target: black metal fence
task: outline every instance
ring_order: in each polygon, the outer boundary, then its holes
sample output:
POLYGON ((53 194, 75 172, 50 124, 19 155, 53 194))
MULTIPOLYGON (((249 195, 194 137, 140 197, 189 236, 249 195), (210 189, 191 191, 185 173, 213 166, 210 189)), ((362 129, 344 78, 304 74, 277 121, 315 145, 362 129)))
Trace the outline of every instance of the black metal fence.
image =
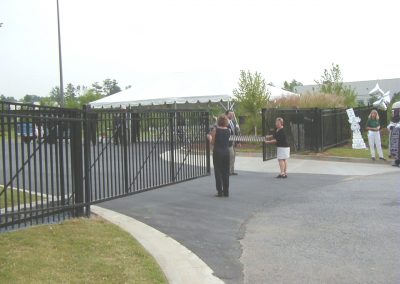
POLYGON ((208 111, 179 111, 157 110, 144 112, 136 109, 94 109, 74 110, 0 102, 0 228, 6 229, 41 223, 56 222, 66 218, 90 213, 90 205, 107 200, 152 189, 206 175, 210 173, 209 147, 205 135, 208 131, 208 111))
MULTIPOLYGON (((310 109, 262 109, 263 135, 269 135, 275 126, 275 121, 276 117, 282 117, 285 122, 285 132, 291 144, 291 149, 293 152, 306 151, 311 151, 320 152, 332 147, 344 144, 350 140, 352 134, 348 120, 346 109, 322 109, 314 108, 310 109)), ((359 107, 354 109, 355 115, 361 118, 361 130, 365 130, 365 124, 370 113, 373 108, 369 107, 359 107)), ((276 157, 276 151, 274 146, 263 144, 263 159, 268 160, 276 157)), ((380 117, 380 122, 384 127, 387 123, 387 116, 386 111, 378 110, 380 117)))

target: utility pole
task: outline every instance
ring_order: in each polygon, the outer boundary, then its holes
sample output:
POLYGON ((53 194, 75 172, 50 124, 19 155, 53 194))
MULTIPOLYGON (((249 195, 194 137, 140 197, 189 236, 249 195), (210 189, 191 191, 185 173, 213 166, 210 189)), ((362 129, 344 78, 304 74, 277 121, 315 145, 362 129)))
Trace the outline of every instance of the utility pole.
POLYGON ((57 0, 57 12, 58 30, 58 36, 59 54, 59 64, 60 82, 60 106, 63 107, 64 107, 65 103, 64 94, 63 80, 62 63, 61 43, 61 41, 60 24, 59 7, 59 1, 57 0))

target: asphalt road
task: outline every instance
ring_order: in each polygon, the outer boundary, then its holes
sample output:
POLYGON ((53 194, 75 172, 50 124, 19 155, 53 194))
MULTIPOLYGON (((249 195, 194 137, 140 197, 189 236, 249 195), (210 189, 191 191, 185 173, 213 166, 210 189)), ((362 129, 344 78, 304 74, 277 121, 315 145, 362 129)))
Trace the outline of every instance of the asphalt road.
MULTIPOLYGON (((124 198, 102 203, 101 206, 133 217, 161 231, 177 240, 195 253, 213 269, 216 275, 228 283, 400 283, 400 227, 399 172, 361 176, 294 173, 284 180, 274 178, 275 173, 260 173, 239 171, 239 176, 231 177, 230 198, 218 198, 213 196, 215 192, 213 177, 207 177, 124 198)), ((318 161, 313 165, 318 168, 318 161)), ((345 165, 339 162, 337 166, 345 165)))

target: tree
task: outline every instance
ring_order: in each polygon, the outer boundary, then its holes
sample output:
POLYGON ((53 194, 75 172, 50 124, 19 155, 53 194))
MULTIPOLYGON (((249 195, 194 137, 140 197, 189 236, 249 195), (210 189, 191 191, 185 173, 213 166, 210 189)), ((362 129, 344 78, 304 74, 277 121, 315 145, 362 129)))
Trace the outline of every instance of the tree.
POLYGON ((27 94, 22 98, 21 102, 22 101, 23 103, 32 104, 36 102, 41 102, 39 101, 43 98, 42 97, 35 95, 31 95, 27 94))
POLYGON ((54 105, 55 103, 59 105, 59 107, 62 103, 60 88, 57 85, 55 88, 54 86, 50 92, 50 99, 49 103, 54 105), (54 103, 51 103, 52 102, 54 103))
POLYGON ((98 93, 93 89, 89 89, 91 90, 86 91, 86 93, 79 97, 79 105, 82 106, 94 101, 100 99, 104 97, 102 94, 98 93))
POLYGON ((109 79, 105 79, 103 82, 103 85, 102 90, 104 95, 107 96, 114 94, 121 91, 121 89, 118 85, 117 81, 115 79, 113 80, 109 79))
POLYGON ((64 93, 66 102, 67 101, 70 100, 75 100, 76 96, 76 92, 77 90, 74 86, 73 84, 69 83, 68 82, 66 89, 64 93))
POLYGON ((324 72, 319 81, 314 81, 319 85, 320 92, 330 94, 334 94, 345 97, 345 104, 348 106, 353 106, 357 105, 356 98, 357 98, 357 94, 354 89, 348 86, 344 86, 342 77, 339 65, 332 63, 332 66, 330 70, 324 69, 324 72))
POLYGON ((102 92, 103 87, 97 82, 95 82, 92 84, 92 88, 88 90, 92 90, 94 93, 101 94, 102 92))
POLYGON ((14 97, 10 96, 12 97, 7 97, 2 94, 0 96, 0 101, 9 102, 17 102, 17 101, 14 97))
POLYGON ((283 85, 283 89, 291 92, 295 92, 295 87, 299 86, 303 86, 303 84, 302 83, 297 81, 294 78, 290 83, 286 81, 284 81, 283 85))
POLYGON ((45 106, 58 107, 59 105, 54 99, 49 96, 45 96, 47 97, 42 97, 40 101, 40 105, 45 106))
POLYGON ((239 111, 246 116, 246 123, 254 132, 257 136, 257 128, 260 128, 261 124, 261 109, 266 106, 268 102, 269 94, 266 88, 266 84, 260 73, 256 72, 253 74, 249 71, 241 70, 239 79, 238 88, 234 89, 233 92, 235 99, 239 106, 239 111))

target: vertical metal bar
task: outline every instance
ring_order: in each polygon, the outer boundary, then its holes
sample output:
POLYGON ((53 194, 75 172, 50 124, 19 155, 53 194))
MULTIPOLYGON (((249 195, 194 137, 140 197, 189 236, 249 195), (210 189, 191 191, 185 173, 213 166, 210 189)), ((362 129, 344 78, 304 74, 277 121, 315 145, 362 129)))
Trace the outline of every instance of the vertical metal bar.
MULTIPOLYGON (((84 167, 84 180, 86 181, 87 176, 86 175, 86 171, 89 170, 90 174, 90 184, 91 184, 89 193, 90 195, 90 202, 96 199, 96 189, 98 188, 97 181, 97 171, 96 162, 93 166, 91 165, 92 157, 96 158, 96 148, 99 143, 97 133, 97 122, 95 119, 95 113, 89 108, 85 109, 87 110, 83 109, 82 114, 82 119, 85 119, 85 115, 86 115, 87 131, 88 131, 89 147, 87 150, 89 151, 89 159, 84 167)), ((90 212, 90 206, 89 209, 90 212)), ((86 186, 85 189, 86 191, 86 186)))
POLYGON ((143 145, 145 141, 144 140, 145 118, 145 114, 142 112, 141 111, 139 115, 140 117, 140 142, 138 146, 138 152, 137 150, 138 160, 138 187, 137 187, 139 191, 143 189, 143 145))
MULTIPOLYGON (((28 167, 28 185, 29 193, 28 191, 29 201, 29 211, 32 211, 32 177, 35 181, 37 179, 36 170, 36 162, 35 158, 33 161, 34 165, 34 174, 32 174, 31 151, 31 146, 30 143, 27 147, 27 151, 26 151, 28 167)), ((39 123, 37 123, 38 131, 37 137, 34 138, 32 142, 33 147, 33 151, 35 151, 36 147, 36 140, 39 139, 40 135, 40 127, 39 123)), ((24 207, 25 213, 25 217, 31 217, 30 215, 33 213, 27 213, 28 210, 26 204, 24 200, 25 205, 24 207)), ((31 225, 32 223, 32 218, 29 218, 30 222, 31 225)), ((33 115, 33 116, 37 116, 34 110, 33 115)), ((34 118, 35 120, 36 122, 36 118, 34 118)), ((23 185, 24 187, 25 189, 25 185, 23 185)), ((25 224, 26 226, 26 222, 25 220, 25 224)))
MULTIPOLYGON (((16 189, 11 188, 12 190, 12 195, 16 194, 17 203, 16 207, 14 203, 11 204, 13 208, 17 207, 17 219, 19 221, 21 216, 20 215, 21 208, 20 207, 20 189, 21 191, 19 177, 20 176, 19 171, 20 170, 19 163, 19 153, 18 149, 19 149, 18 145, 17 124, 17 115, 14 119, 13 128, 14 126, 14 147, 15 157, 12 158, 15 159, 15 165, 16 189)), ((18 227, 20 227, 20 222, 18 222, 18 227)))
MULTIPOLYGON (((57 117, 58 119, 60 114, 57 110, 57 114, 54 110, 54 114, 57 127, 56 126, 57 132, 57 139, 54 145, 55 150, 54 153, 55 164, 53 164, 53 165, 55 172, 55 178, 56 196, 57 206, 63 206, 63 197, 61 197, 60 184, 60 177, 61 173, 59 171, 60 166, 58 165, 60 164, 59 157, 59 145, 60 141, 62 138, 62 131, 61 126, 62 122, 61 120, 57 120, 57 117)), ((58 216, 57 220, 60 220, 60 211, 56 211, 58 216)), ((56 214, 52 213, 53 218, 53 222, 54 221, 56 214)))
MULTIPOLYGON (((207 174, 209 175, 211 174, 210 159, 210 144, 207 138, 208 137, 203 138, 205 139, 206 153, 206 164, 207 174)), ((208 133, 209 129, 209 115, 207 115, 205 125, 206 134, 208 133)))
POLYGON ((134 191, 138 191, 139 185, 138 178, 139 180, 138 173, 139 169, 138 164, 139 164, 138 145, 139 145, 141 140, 140 129, 141 128, 140 123, 140 114, 136 111, 134 114, 135 131, 136 131, 135 135, 133 151, 134 151, 134 180, 132 181, 134 184, 134 191))
POLYGON ((170 158, 170 170, 171 182, 175 182, 175 168, 174 143, 174 117, 175 113, 173 112, 172 111, 169 115, 169 128, 170 126, 169 133, 169 138, 170 158))
MULTIPOLYGON (((66 140, 64 141, 63 150, 65 153, 64 158, 65 156, 65 181, 66 185, 65 190, 66 190, 65 195, 67 196, 66 205, 70 205, 70 189, 71 183, 70 185, 71 172, 70 153, 69 149, 72 142, 71 135, 71 124, 74 123, 70 121, 66 121, 66 140)), ((65 213, 67 211, 64 211, 64 215, 65 213)))
POLYGON ((149 151, 149 162, 148 160, 149 166, 149 170, 150 168, 149 175, 149 181, 150 187, 154 187, 155 175, 154 155, 154 152, 155 148, 154 143, 152 135, 153 123, 153 118, 154 114, 150 112, 149 117, 148 137, 149 151))
MULTIPOLYGON (((114 197, 116 192, 118 188, 118 181, 117 160, 117 156, 116 151, 117 153, 120 146, 120 142, 122 141, 118 141, 118 144, 116 145, 114 144, 112 155, 113 153, 113 155, 111 160, 113 168, 114 178, 114 182, 111 196, 114 197)), ((119 114, 116 112, 114 112, 114 117, 119 114)), ((120 133, 116 133, 117 137, 119 134, 120 133)), ((117 138, 119 139, 119 137, 117 138)))
MULTIPOLYGON (((39 182, 35 177, 35 208, 39 207, 38 206, 38 191, 40 188, 40 194, 42 198, 44 194, 45 183, 44 185, 43 174, 43 145, 46 145, 44 141, 40 138, 38 141, 38 149, 39 153, 37 156, 37 151, 35 147, 34 146, 33 152, 34 150, 34 156, 33 156, 35 163, 34 169, 34 173, 36 177, 38 176, 39 178, 39 182), (36 161, 38 161, 39 167, 39 174, 38 172, 37 165, 36 161)), ((48 132, 45 115, 41 113, 40 116, 43 116, 40 121, 41 121, 41 125, 43 125, 44 126, 40 128, 40 133, 43 127, 43 136, 45 137, 48 132)), ((37 215, 38 215, 38 211, 36 211, 35 219, 37 224, 38 220, 37 215)), ((45 154, 45 155, 44 159, 46 164, 47 155, 45 154)), ((47 202, 49 201, 49 197, 47 194, 46 197, 47 202)), ((46 148, 45 149, 46 152, 44 152, 47 153, 46 148)), ((32 206, 30 209, 32 210, 32 206)), ((35 142, 34 145, 36 145, 35 142)))
MULTIPOLYGON (((103 198, 107 197, 106 196, 106 189, 109 185, 109 181, 106 169, 106 167, 108 159, 108 154, 107 154, 109 142, 110 144, 112 140, 112 138, 110 135, 110 133, 107 128, 107 121, 105 118, 104 112, 100 112, 99 114, 101 118, 101 122, 103 127, 103 130, 106 134, 106 138, 105 145, 102 145, 101 159, 102 163, 101 166, 101 171, 99 167, 99 174, 102 178, 102 186, 103 198)), ((99 190, 99 199, 101 199, 101 193, 99 190)))
POLYGON ((163 167, 162 166, 163 162, 162 155, 162 146, 164 143, 164 139, 162 135, 163 135, 162 128, 163 130, 162 124, 162 120, 161 113, 159 112, 157 112, 156 128, 157 130, 157 138, 159 142, 158 141, 157 153, 158 173, 158 185, 162 185, 163 183, 163 176, 162 171, 163 167))
MULTIPOLYGON (((264 107, 262 110, 262 136, 266 137, 265 136, 267 135, 266 130, 266 111, 267 111, 264 107)), ((266 154, 266 143, 263 142, 262 146, 263 156, 263 161, 266 161, 267 159, 266 154)))
POLYGON ((112 147, 114 147, 113 141, 114 137, 113 138, 114 132, 112 117, 110 121, 110 113, 103 113, 106 118, 106 124, 111 131, 111 135, 109 144, 108 142, 106 148, 107 149, 106 154, 106 164, 104 169, 103 167, 103 175, 107 177, 107 183, 105 199, 110 197, 110 192, 112 185, 112 178, 113 174, 110 169, 112 169, 110 165, 111 161, 111 157, 112 147))
MULTIPOLYGON (((6 185, 7 183, 6 176, 7 178, 6 169, 6 163, 5 134, 5 125, 3 113, 5 115, 4 102, 0 102, 1 109, 0 118, 0 124, 1 144, 2 162, 3 184, 6 185)), ((4 190, 3 195, 4 197, 5 211, 7 207, 7 201, 6 197, 7 197, 6 189, 5 187, 1 189, 4 190)), ((3 219, 1 211, 0 212, 0 223, 2 223, 3 219)), ((5 217, 5 222, 7 222, 7 214, 5 217)), ((0 198, 2 198, 2 195, 0 195, 0 198)), ((7 213, 7 211, 4 212, 7 213)))
MULTIPOLYGON (((83 161, 84 167, 83 172, 85 177, 84 184, 83 181, 82 171, 76 173, 81 176, 77 177, 81 179, 79 186, 84 185, 84 190, 82 188, 82 193, 84 192, 85 212, 87 217, 91 216, 90 215, 90 207, 92 199, 91 193, 92 191, 92 180, 91 176, 92 171, 90 167, 91 154, 90 149, 91 137, 89 131, 89 123, 91 123, 90 118, 88 114, 89 109, 85 105, 82 110, 82 116, 78 115, 79 119, 77 123, 80 127, 77 128, 80 130, 83 123, 84 146, 83 161)), ((82 166, 82 160, 78 159, 77 163, 78 161, 82 166)), ((80 138, 79 143, 80 147, 82 143, 80 138)))
POLYGON ((144 172, 143 179, 143 188, 146 189, 148 188, 148 164, 146 160, 146 159, 148 155, 148 139, 147 135, 148 131, 148 113, 145 114, 145 119, 144 126, 145 124, 144 131, 144 135, 143 133, 144 138, 144 142, 143 147, 144 145, 143 155, 143 159, 142 164, 143 162, 144 169, 143 174, 144 172))
POLYGON ((163 137, 162 152, 164 153, 162 154, 163 160, 163 176, 164 184, 168 184, 169 182, 170 176, 168 172, 167 171, 169 163, 167 160, 167 152, 166 154, 167 149, 167 145, 169 145, 169 133, 170 129, 168 121, 166 118, 168 114, 164 112, 164 113, 161 114, 161 119, 162 117, 161 123, 163 127, 164 128, 162 133, 163 137))
POLYGON ((121 152, 123 151, 123 116, 122 109, 120 109, 118 114, 120 122, 120 126, 118 136, 119 134, 119 141, 117 149, 116 160, 115 159, 116 164, 117 176, 116 182, 117 180, 116 187, 115 196, 117 196, 121 195, 122 190, 121 181, 123 181, 123 171, 121 163, 123 161, 121 152))
POLYGON ((149 153, 150 155, 149 146, 149 136, 148 138, 149 130, 149 122, 150 114, 148 113, 146 113, 146 125, 144 137, 145 137, 145 153, 144 157, 145 165, 145 176, 144 174, 145 187, 147 190, 150 186, 150 181, 149 176, 150 168, 149 153))
POLYGON ((127 117, 127 112, 124 112, 123 115, 122 129, 123 133, 123 152, 124 150, 123 157, 123 167, 122 165, 124 172, 123 170, 124 176, 124 186, 125 188, 124 192, 127 193, 129 192, 128 170, 128 148, 127 150, 128 144, 128 131, 127 126, 128 128, 127 117))
MULTIPOLYGON (((52 142, 50 145, 50 184, 52 199, 52 209, 55 205, 59 205, 59 203, 58 196, 55 196, 55 193, 58 193, 57 191, 55 192, 54 189, 56 188, 54 180, 55 175, 54 171, 54 167, 58 166, 57 165, 54 161, 54 154, 56 150, 55 149, 57 144, 58 134, 58 127, 57 122, 54 118, 54 109, 51 115, 52 126, 53 124, 54 126, 54 146, 52 142)), ((46 212, 50 213, 50 208, 48 207, 46 212)), ((55 221, 54 214, 53 217, 53 221, 55 221)))
POLYGON ((157 161, 156 157, 157 153, 157 146, 155 136, 155 121, 156 113, 157 112, 153 111, 150 116, 150 123, 149 134, 151 154, 151 181, 152 187, 155 187, 157 183, 157 161))
POLYGON ((127 167, 127 192, 131 192, 132 169, 132 163, 131 165, 132 159, 132 131, 132 115, 130 107, 128 112, 127 110, 126 118, 127 128, 126 134, 127 138, 127 162, 128 160, 127 167))
POLYGON ((66 204, 65 199, 65 188, 64 179, 65 175, 64 170, 64 153, 63 149, 64 139, 66 139, 68 134, 66 133, 64 125, 66 123, 64 115, 60 114, 61 118, 62 119, 59 124, 60 126, 60 132, 61 138, 60 136, 58 140, 59 164, 59 180, 61 199, 61 204, 64 206, 66 204))
POLYGON ((93 111, 93 122, 95 125, 94 129, 95 133, 96 145, 92 145, 93 150, 92 154, 93 160, 88 161, 90 162, 89 167, 93 166, 94 180, 94 187, 91 188, 91 197, 92 195, 91 201, 93 201, 97 200, 99 195, 100 195, 101 189, 103 184, 101 182, 100 163, 100 159, 99 155, 100 145, 100 143, 103 148, 103 143, 107 143, 104 141, 102 128, 101 116, 99 120, 99 113, 93 111))
MULTIPOLYGON (((26 155, 25 150, 24 143, 21 142, 21 155, 22 175, 22 190, 23 214, 22 214, 24 221, 24 226, 26 226, 26 180, 25 163, 26 155)), ((27 159, 28 167, 28 171, 29 173, 30 160, 29 155, 27 159)), ((34 136, 35 136, 34 125, 33 127, 33 140, 35 139, 34 136)), ((30 147, 30 143, 26 143, 28 149, 30 147)), ((15 131, 17 132, 17 128, 15 131)), ((21 118, 22 120, 24 119, 22 118, 21 118)))
MULTIPOLYGON (((14 117, 9 117, 8 121, 7 129, 8 127, 8 139, 9 161, 9 165, 10 183, 9 181, 10 187, 11 207, 10 205, 12 215, 11 216, 12 224, 12 228, 14 228, 14 223, 15 219, 14 214, 14 208, 13 203, 14 205, 13 185, 13 177, 12 150, 12 140, 11 125, 11 121, 14 117)), ((6 214, 7 214, 8 204, 7 205, 8 200, 6 198, 6 202, 5 206, 6 210, 6 214)), ((5 192, 7 192, 7 188, 6 186, 5 192)))

